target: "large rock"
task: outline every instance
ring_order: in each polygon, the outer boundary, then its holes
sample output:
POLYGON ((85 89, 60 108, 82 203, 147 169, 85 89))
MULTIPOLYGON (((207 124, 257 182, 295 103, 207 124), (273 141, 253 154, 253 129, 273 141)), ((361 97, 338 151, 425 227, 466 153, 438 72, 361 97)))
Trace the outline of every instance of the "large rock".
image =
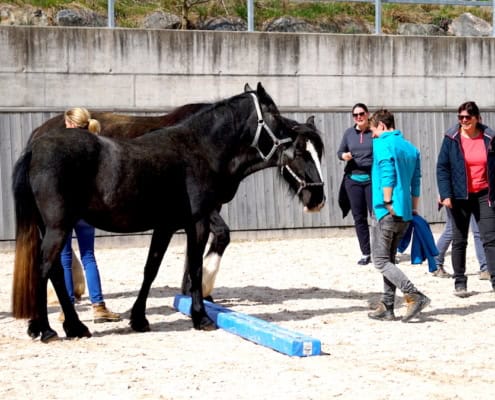
POLYGON ((22 25, 45 26, 54 25, 52 16, 48 14, 42 9, 29 6, 20 7, 12 5, 0 5, 0 25, 22 25))
POLYGON ((56 16, 56 21, 59 26, 77 26, 100 27, 107 26, 108 23, 106 15, 104 16, 98 14, 90 10, 84 9, 63 9, 58 12, 56 16))
POLYGON ((160 11, 158 11, 150 14, 144 18, 142 26, 149 29, 179 29, 181 26, 181 22, 178 16, 173 14, 160 11))
POLYGON ((313 25, 310 23, 302 19, 293 17, 281 17, 265 22, 262 27, 262 30, 268 32, 319 32, 322 30, 317 26, 313 25))
POLYGON ((446 32, 438 26, 433 24, 419 24, 407 23, 403 23, 399 25, 397 33, 400 35, 426 36, 442 36, 446 35, 446 32))
POLYGON ((218 17, 216 18, 211 18, 207 20, 203 23, 197 25, 197 29, 205 30, 224 31, 247 31, 247 24, 242 18, 236 17, 218 17))
POLYGON ((492 33, 492 26, 487 22, 482 19, 475 16, 470 13, 464 13, 457 18, 453 20, 449 28, 449 33, 456 36, 490 36, 492 33))

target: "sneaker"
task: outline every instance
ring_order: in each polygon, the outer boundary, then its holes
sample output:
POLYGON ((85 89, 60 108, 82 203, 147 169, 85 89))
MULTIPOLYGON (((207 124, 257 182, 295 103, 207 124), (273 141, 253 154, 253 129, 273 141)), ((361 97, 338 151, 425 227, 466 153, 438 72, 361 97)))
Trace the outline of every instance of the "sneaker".
POLYGON ((482 280, 490 280, 491 278, 491 277, 490 273, 486 270, 485 271, 481 271, 479 275, 479 279, 482 280))
POLYGON ((369 255, 363 255, 359 261, 356 263, 359 265, 366 265, 370 263, 371 261, 371 256, 369 255))
POLYGON ((431 301, 428 297, 418 291, 417 293, 407 293, 403 296, 407 304, 407 309, 406 313, 402 318, 402 322, 409 322, 413 318, 419 315, 422 310, 429 305, 431 301))
POLYGON ((93 304, 93 309, 94 323, 115 322, 121 321, 121 319, 120 314, 119 314, 112 312, 106 308, 106 306, 104 302, 100 303, 97 303, 93 304))
POLYGON ((436 270, 431 274, 435 277, 444 278, 451 278, 451 274, 450 274, 444 270, 443 266, 439 266, 441 265, 437 266, 437 270, 436 270))
POLYGON ((393 306, 386 306, 384 303, 380 302, 375 310, 369 313, 368 312, 368 317, 372 319, 386 321, 392 321, 396 319, 393 309, 393 306))

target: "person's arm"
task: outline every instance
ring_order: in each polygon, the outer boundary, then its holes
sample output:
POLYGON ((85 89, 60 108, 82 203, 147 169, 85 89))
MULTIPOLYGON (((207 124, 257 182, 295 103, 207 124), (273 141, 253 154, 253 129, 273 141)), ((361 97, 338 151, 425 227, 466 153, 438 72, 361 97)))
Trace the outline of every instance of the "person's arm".
POLYGON ((412 206, 412 213, 417 214, 418 207, 419 203, 421 186, 421 160, 419 151, 418 150, 416 161, 415 169, 413 175, 411 184, 412 206))
POLYGON ((437 184, 439 194, 440 198, 440 203, 447 207, 451 208, 451 199, 453 196, 451 180, 451 168, 449 158, 451 139, 444 137, 439 154, 437 160, 436 170, 437 184))
POLYGON ((348 161, 352 159, 352 155, 349 149, 347 138, 348 138, 348 131, 347 129, 344 133, 342 140, 339 147, 337 151, 337 155, 339 159, 344 161, 348 161))

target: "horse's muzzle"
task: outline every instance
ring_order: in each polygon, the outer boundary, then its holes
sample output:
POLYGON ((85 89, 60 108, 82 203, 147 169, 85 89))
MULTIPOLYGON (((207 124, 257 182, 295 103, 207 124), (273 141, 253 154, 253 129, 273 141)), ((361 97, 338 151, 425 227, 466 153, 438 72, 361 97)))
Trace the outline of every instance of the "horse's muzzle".
POLYGON ((324 200, 319 204, 314 207, 310 208, 309 209, 306 205, 304 208, 304 211, 308 213, 317 212, 318 212, 323 208, 325 204, 325 200, 324 200))

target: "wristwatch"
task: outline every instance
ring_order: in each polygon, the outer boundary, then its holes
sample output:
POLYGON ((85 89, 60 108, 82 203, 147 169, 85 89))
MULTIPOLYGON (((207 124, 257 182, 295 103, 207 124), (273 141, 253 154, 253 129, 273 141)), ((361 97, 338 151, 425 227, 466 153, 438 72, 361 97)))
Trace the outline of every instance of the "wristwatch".
POLYGON ((393 204, 393 201, 391 200, 387 201, 382 202, 385 204, 383 205, 389 205, 393 204))

